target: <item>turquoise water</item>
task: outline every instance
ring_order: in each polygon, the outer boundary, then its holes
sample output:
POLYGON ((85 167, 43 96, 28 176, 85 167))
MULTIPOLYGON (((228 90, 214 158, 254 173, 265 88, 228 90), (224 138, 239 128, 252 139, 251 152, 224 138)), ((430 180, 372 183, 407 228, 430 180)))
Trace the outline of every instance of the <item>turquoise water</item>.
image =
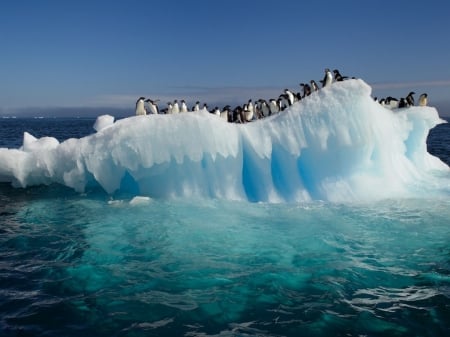
POLYGON ((2 208, 0 290, 0 312, 3 335, 88 336, 343 336, 446 336, 450 331, 450 251, 450 200, 390 200, 370 205, 340 205, 317 202, 303 205, 259 204, 213 200, 144 201, 133 206, 128 199, 110 201, 100 194, 80 196, 57 187, 28 189, 24 194, 3 186, 1 198, 15 200, 15 204, 2 208))
MULTIPOLYGON (((57 186, 16 189, 0 183, 0 336, 289 336, 450 336, 450 198, 389 200, 368 204, 332 204, 318 201, 304 204, 274 204, 209 200, 142 200, 136 204, 130 203, 131 196, 123 195, 112 201, 103 191, 90 190, 81 195, 69 189, 57 186)), ((0 121, 0 147, 20 147, 25 129, 37 137, 52 135, 62 140, 92 133, 93 120, 17 120, 0 121)), ((450 164, 449 124, 443 124, 432 130, 428 139, 429 151, 450 164)))

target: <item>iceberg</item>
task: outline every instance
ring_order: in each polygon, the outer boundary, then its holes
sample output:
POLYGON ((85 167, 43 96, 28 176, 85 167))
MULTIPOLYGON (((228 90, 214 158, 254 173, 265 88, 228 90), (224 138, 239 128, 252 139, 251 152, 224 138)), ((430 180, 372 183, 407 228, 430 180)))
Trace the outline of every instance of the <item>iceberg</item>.
POLYGON ((23 146, 18 149, 0 148, 0 182, 9 182, 15 187, 23 188, 35 185, 63 184, 81 193, 98 186, 112 196, 125 192, 143 197, 156 198, 191 197, 243 200, 254 202, 307 202, 313 200, 336 202, 369 201, 389 198, 431 195, 438 191, 447 195, 450 190, 449 166, 427 152, 426 139, 430 129, 443 122, 434 107, 413 107, 389 110, 373 100, 370 86, 359 78, 331 84, 294 104, 279 114, 244 124, 233 124, 205 111, 172 115, 158 115, 136 116, 114 121, 114 117, 107 115, 98 118, 94 128, 97 132, 80 139, 69 139, 60 143, 52 137, 36 138, 25 132, 23 146))

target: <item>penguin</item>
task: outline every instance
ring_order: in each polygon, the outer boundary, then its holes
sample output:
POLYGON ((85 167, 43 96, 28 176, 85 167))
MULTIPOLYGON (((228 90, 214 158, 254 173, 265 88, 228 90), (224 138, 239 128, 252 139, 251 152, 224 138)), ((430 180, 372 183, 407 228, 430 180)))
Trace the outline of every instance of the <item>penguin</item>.
POLYGON ((330 70, 331 69, 326 68, 325 70, 325 74, 324 79, 320 82, 322 83, 322 87, 328 86, 332 84, 333 80, 333 76, 330 70))
POLYGON ((220 109, 216 106, 212 112, 210 112, 216 115, 219 116, 221 115, 221 113, 220 109))
POLYGON ((279 112, 279 107, 276 100, 274 99, 270 99, 269 102, 269 115, 275 114, 279 112))
POLYGON ((254 114, 256 119, 260 119, 264 116, 262 116, 261 107, 261 100, 257 100, 256 102, 255 100, 254 107, 254 114))
POLYGON ((135 113, 137 115, 146 115, 145 104, 144 99, 145 101, 145 97, 141 97, 137 100, 136 104, 135 113))
POLYGON ((407 96, 406 98, 406 102, 408 106, 414 106, 415 104, 414 97, 412 96, 416 93, 415 92, 410 92, 407 96))
POLYGON ((160 100, 158 99, 156 100, 155 100, 151 103, 153 103, 153 107, 155 110, 155 112, 153 113, 158 114, 160 113, 158 103, 156 103, 160 100))
POLYGON ((280 112, 284 110, 285 108, 284 101, 283 99, 279 97, 276 102, 277 105, 279 110, 278 111, 280 112))
POLYGON ((311 80, 310 83, 311 83, 311 87, 313 91, 318 91, 319 89, 318 85, 317 84, 314 80, 311 80))
POLYGON ((284 92, 286 96, 285 96, 287 100, 288 106, 292 105, 294 102, 294 95, 289 89, 285 89, 284 92))
POLYGON ((333 70, 335 80, 338 81, 342 81, 346 79, 348 79, 348 77, 346 76, 342 76, 338 70, 336 69, 333 70))
POLYGON ((259 101, 255 101, 254 106, 254 111, 255 119, 259 119, 262 118, 261 113, 262 115, 261 110, 261 102, 259 101))
POLYGON ((419 106, 427 106, 427 93, 424 93, 420 95, 419 100, 419 106))
POLYGON ((149 106, 149 110, 151 114, 159 114, 159 108, 157 104, 157 102, 160 100, 154 100, 148 99, 144 101, 147 102, 148 106, 149 106))
POLYGON ((192 111, 199 111, 200 109, 199 104, 200 106, 200 102, 198 101, 197 101, 192 109, 192 111))
POLYGON ((237 123, 243 123, 243 118, 242 114, 243 110, 241 106, 236 106, 232 113, 232 122, 237 123))
POLYGON ((186 106, 185 100, 182 100, 181 103, 180 112, 182 112, 183 113, 188 111, 187 104, 186 106))
POLYGON ((300 86, 302 87, 303 91, 303 98, 304 98, 310 95, 311 93, 311 87, 307 84, 301 83, 300 86))
POLYGON ((249 99, 247 104, 246 109, 252 113, 253 115, 254 113, 254 106, 252 100, 253 99, 249 99))
POLYGON ((254 112, 253 110, 249 110, 247 106, 247 109, 243 109, 244 122, 248 122, 252 121, 252 120, 254 116, 254 112))
POLYGON ((401 98, 398 105, 398 108, 403 108, 408 107, 407 99, 403 98, 401 98))
POLYGON ((168 114, 172 114, 173 112, 172 113, 173 109, 173 106, 171 102, 168 102, 167 105, 168 105, 166 113, 168 114))
POLYGON ((229 105, 225 105, 227 106, 223 107, 222 111, 220 112, 220 116, 224 121, 228 122, 229 120, 229 113, 230 107, 229 105))
POLYGON ((202 109, 206 111, 207 112, 209 112, 209 108, 207 104, 205 102, 202 109))
POLYGON ((150 103, 151 105, 150 101, 151 101, 150 99, 146 99, 144 102, 144 109, 146 110, 146 114, 150 114, 152 113, 150 103), (148 104, 148 108, 147 106, 148 104))
POLYGON ((266 117, 269 116, 270 112, 270 110, 269 106, 265 100, 261 99, 260 102, 260 109, 261 115, 262 117, 266 117))
POLYGON ((394 109, 399 107, 399 101, 397 99, 390 96, 388 96, 385 101, 385 106, 391 109, 394 109))
POLYGON ((287 94, 282 94, 279 96, 280 106, 280 111, 282 111, 286 109, 286 108, 290 106, 289 98, 287 94))
POLYGON ((172 109, 172 114, 175 114, 180 112, 180 110, 179 105, 177 100, 174 100, 173 106, 172 109))

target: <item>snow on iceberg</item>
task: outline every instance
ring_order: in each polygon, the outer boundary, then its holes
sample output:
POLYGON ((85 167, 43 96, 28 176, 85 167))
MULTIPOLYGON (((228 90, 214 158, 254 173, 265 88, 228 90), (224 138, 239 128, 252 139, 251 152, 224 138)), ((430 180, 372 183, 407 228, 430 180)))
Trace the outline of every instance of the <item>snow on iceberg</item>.
POLYGON ((448 192, 450 188, 449 167, 427 152, 426 139, 430 129, 443 122, 433 107, 412 107, 393 111, 386 109, 371 98, 371 89, 363 80, 347 80, 324 88, 276 115, 247 124, 232 124, 204 111, 174 115, 152 115, 131 117, 116 121, 110 116, 101 116, 97 122, 97 133, 80 139, 69 139, 59 144, 51 139, 37 140, 26 132, 22 149, 0 149, 0 182, 10 182, 17 187, 56 183, 62 184, 81 192, 91 186, 100 185, 109 195, 131 190, 136 195, 152 197, 199 197, 271 202, 323 200, 335 202, 350 201, 368 201, 384 198, 421 196, 438 187, 448 192))

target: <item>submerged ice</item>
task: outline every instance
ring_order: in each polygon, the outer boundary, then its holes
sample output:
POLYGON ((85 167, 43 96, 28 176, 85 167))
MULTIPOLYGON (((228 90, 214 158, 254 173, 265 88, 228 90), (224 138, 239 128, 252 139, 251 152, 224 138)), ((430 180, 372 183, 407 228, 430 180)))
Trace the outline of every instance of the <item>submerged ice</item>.
POLYGON ((395 110, 386 109, 371 98, 371 89, 363 80, 349 80, 328 86, 286 109, 283 113, 247 124, 232 124, 204 111, 174 115, 157 115, 137 116, 115 121, 112 116, 99 116, 94 126, 96 133, 80 139, 70 139, 60 143, 53 137, 36 138, 25 131, 23 145, 20 149, 0 148, 0 182, 10 182, 16 187, 58 183, 82 192, 99 185, 109 194, 113 195, 124 192, 151 197, 200 197, 271 202, 323 200, 332 202, 370 200, 397 197, 410 197, 443 193, 448 194, 450 190, 449 166, 427 152, 426 139, 430 129, 443 122, 434 107, 413 107, 395 110))

